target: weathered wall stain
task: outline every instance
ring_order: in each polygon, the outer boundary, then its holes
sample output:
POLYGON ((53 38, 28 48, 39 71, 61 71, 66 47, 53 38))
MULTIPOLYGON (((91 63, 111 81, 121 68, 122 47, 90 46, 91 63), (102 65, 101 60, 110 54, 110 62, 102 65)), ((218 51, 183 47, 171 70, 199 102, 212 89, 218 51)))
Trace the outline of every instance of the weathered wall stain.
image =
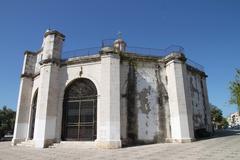
POLYGON ((190 86, 190 90, 192 98, 193 116, 194 128, 195 130, 205 128, 207 127, 206 112, 206 108, 205 97, 203 89, 202 79, 200 75, 199 77, 196 73, 188 72, 190 86))
POLYGON ((127 122, 127 135, 129 143, 135 143, 138 137, 138 125, 137 121, 138 117, 137 112, 136 102, 135 98, 136 94, 136 71, 134 62, 131 59, 129 62, 128 83, 127 86, 127 122))
POLYGON ((26 55, 26 60, 25 69, 24 67, 25 73, 23 74, 32 74, 32 75, 36 73, 34 73, 35 69, 35 66, 37 58, 37 56, 33 54, 26 51, 26 53, 29 53, 27 54, 26 55))
MULTIPOLYGON (((194 84, 193 84, 193 78, 192 77, 190 77, 190 89, 191 89, 191 95, 193 97, 194 96, 194 93, 197 93, 198 94, 198 97, 199 97, 199 92, 198 89, 194 87, 194 84)), ((199 98, 198 98, 199 99, 199 98)))
POLYGON ((138 92, 139 102, 140 100, 140 105, 139 107, 142 112, 143 113, 148 115, 151 110, 150 105, 148 99, 148 95, 150 95, 151 91, 151 86, 148 86, 148 88, 144 88, 139 94, 138 92))
POLYGON ((203 121, 204 121, 203 115, 199 114, 194 113, 196 114, 193 115, 193 119, 195 123, 195 124, 199 125, 196 127, 200 128, 204 128, 205 126, 203 121))
POLYGON ((168 94, 164 84, 161 79, 160 70, 160 66, 157 66, 157 69, 155 70, 155 74, 157 81, 158 100, 159 106, 159 113, 158 111, 159 117, 159 133, 155 138, 157 142, 164 142, 167 137, 167 132, 171 132, 168 130, 170 130, 169 117, 169 111, 167 107, 168 107, 168 94))
POLYGON ((204 115, 204 123, 206 127, 208 125, 207 118, 207 109, 206 105, 208 105, 206 103, 204 91, 203 82, 203 78, 202 76, 200 80, 201 86, 203 101, 204 112, 205 110, 204 115))
POLYGON ((137 92, 136 99, 136 103, 138 110, 138 140, 141 140, 142 142, 149 143, 154 143, 157 141, 154 141, 154 136, 159 132, 158 121, 158 103, 156 98, 158 94, 157 91, 157 86, 155 72, 155 63, 138 62, 138 64, 136 70, 137 83, 136 88, 137 92))
MULTIPOLYGON (((169 106, 168 92, 166 87, 168 82, 168 77, 166 77, 164 65, 159 64, 155 63, 148 65, 140 63, 134 59, 128 59, 128 71, 127 82, 126 95, 124 96, 127 100, 127 120, 126 129, 127 137, 127 145, 134 145, 143 143, 153 143, 166 142, 167 139, 172 137, 171 136, 170 113, 169 106)), ((202 100, 204 96, 202 90, 198 75, 193 75, 188 73, 189 79, 189 91, 191 92, 192 100, 192 107, 194 108, 193 119, 195 128, 203 127, 205 126, 204 121, 203 105, 202 100)))

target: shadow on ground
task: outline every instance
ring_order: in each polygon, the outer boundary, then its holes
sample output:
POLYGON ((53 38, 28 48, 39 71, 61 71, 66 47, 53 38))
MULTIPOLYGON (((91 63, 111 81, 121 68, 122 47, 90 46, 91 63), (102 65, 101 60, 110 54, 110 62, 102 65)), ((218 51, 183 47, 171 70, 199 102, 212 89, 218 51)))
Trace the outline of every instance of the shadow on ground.
POLYGON ((227 136, 231 136, 240 135, 240 129, 221 129, 223 130, 219 130, 215 131, 213 138, 223 137, 227 136))
POLYGON ((221 130, 216 130, 213 134, 212 136, 204 138, 200 138, 196 140, 198 141, 205 140, 214 138, 218 138, 230 136, 239 136, 240 134, 240 129, 219 129, 221 130))

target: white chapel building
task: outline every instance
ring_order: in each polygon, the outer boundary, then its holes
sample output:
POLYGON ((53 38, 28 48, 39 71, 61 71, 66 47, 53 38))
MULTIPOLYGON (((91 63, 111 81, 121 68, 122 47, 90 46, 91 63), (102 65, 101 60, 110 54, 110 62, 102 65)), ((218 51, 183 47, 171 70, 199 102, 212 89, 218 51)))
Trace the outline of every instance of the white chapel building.
POLYGON ((25 52, 20 86, 14 134, 12 144, 31 143, 34 147, 43 148, 64 141, 92 141, 100 148, 118 148, 125 146, 139 144, 173 142, 190 142, 194 140, 196 131, 201 130, 211 132, 211 123, 207 88, 206 83, 206 75, 204 71, 189 61, 183 53, 183 50, 174 50, 167 52, 167 55, 152 55, 148 54, 147 49, 145 54, 139 53, 130 49, 121 37, 108 46, 104 45, 94 54, 76 55, 65 58, 63 56, 62 49, 65 38, 63 34, 55 30, 47 30, 44 35, 42 47, 37 52, 27 51, 25 52))

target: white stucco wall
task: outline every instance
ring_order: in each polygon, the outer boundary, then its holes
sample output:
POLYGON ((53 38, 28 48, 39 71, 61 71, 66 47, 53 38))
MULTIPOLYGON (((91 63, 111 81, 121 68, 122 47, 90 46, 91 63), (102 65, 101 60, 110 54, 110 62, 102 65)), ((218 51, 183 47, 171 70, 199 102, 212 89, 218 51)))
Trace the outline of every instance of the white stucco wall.
POLYGON ((208 129, 209 121, 209 117, 207 116, 210 116, 208 112, 209 112, 208 100, 207 95, 205 95, 204 89, 205 77, 201 76, 201 75, 196 73, 192 71, 188 71, 187 73, 188 79, 188 90, 191 96, 191 104, 193 111, 193 119, 194 129, 200 129, 204 128, 208 129))
MULTIPOLYGON (((130 72, 129 67, 128 61, 123 61, 121 64, 121 70, 120 68, 121 76, 120 78, 121 82, 121 136, 123 139, 128 138, 128 122, 128 116, 135 116, 129 118, 136 119, 136 124, 133 129, 136 133, 137 139, 141 141, 150 142, 157 141, 160 136, 170 137, 169 118, 169 107, 167 102, 165 102, 165 99, 159 102, 159 98, 163 98, 163 96, 167 96, 166 89, 167 82, 166 75, 166 71, 163 64, 154 62, 143 62, 139 61, 134 64, 135 72, 135 82, 129 82, 131 83, 135 83, 135 89, 132 93, 128 93, 128 77, 130 72), (131 113, 128 115, 128 108, 135 104, 136 109, 133 111, 137 113, 131 113), (130 101, 134 100, 134 102, 127 103, 129 99, 128 94, 134 94, 135 98, 130 100, 130 101), (161 92, 159 92, 158 87, 160 87, 161 92), (161 107, 159 103, 163 103, 161 107), (157 85, 160 83, 161 87, 157 85), (160 111, 160 107, 163 109, 160 111), (159 113, 163 111, 165 113, 159 113), (165 117, 159 117, 163 115, 165 117), (166 94, 159 96, 164 93, 166 94), (160 132, 160 128, 162 129, 160 132)), ((133 119, 133 124, 135 121, 133 119)))
POLYGON ((33 54, 30 54, 28 53, 24 55, 24 60, 22 74, 34 74, 35 67, 37 58, 37 55, 33 54))
POLYGON ((60 78, 59 89, 59 94, 58 113, 57 120, 56 137, 59 142, 61 138, 62 117, 63 101, 65 88, 67 87, 69 83, 76 79, 81 78, 86 78, 92 81, 95 85, 97 89, 98 96, 97 101, 97 107, 100 106, 100 96, 98 95, 101 95, 100 85, 101 71, 101 65, 100 61, 96 62, 84 63, 70 65, 64 66, 61 67, 59 73, 62 76, 58 77, 60 78), (80 71, 82 71, 82 75, 80 77, 80 71))
POLYGON ((35 74, 38 74, 40 71, 40 66, 39 62, 41 61, 43 57, 43 53, 41 52, 40 51, 37 55, 35 68, 34 71, 35 74))
POLYGON ((159 130, 158 125, 159 127, 158 114, 158 104, 157 99, 158 95, 157 90, 157 81, 155 71, 155 64, 153 63, 146 63, 142 62, 144 63, 138 63, 136 69, 136 78, 137 86, 136 84, 137 94, 137 103, 136 103, 138 110, 138 139, 143 140, 153 140, 155 135, 157 134, 159 130))

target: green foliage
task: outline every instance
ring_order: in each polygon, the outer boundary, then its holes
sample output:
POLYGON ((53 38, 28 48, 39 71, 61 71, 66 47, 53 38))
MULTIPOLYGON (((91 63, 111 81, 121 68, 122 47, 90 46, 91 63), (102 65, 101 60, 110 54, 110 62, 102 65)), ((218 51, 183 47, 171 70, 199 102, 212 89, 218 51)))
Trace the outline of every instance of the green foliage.
POLYGON ((223 128, 228 126, 228 122, 227 122, 226 118, 223 117, 222 112, 219 108, 213 105, 211 105, 211 119, 212 123, 216 125, 217 126, 219 127, 217 128, 223 128))
POLYGON ((211 118, 212 122, 216 122, 220 123, 222 120, 223 119, 222 112, 220 109, 215 106, 212 105, 211 108, 211 118))
POLYGON ((231 81, 230 84, 229 88, 231 93, 230 104, 236 104, 238 107, 239 112, 240 110, 240 69, 238 69, 237 68, 235 77, 234 81, 231 81))
POLYGON ((11 110, 12 109, 5 107, 7 106, 3 106, 2 110, 1 108, 0 111, 0 140, 6 133, 11 132, 13 132, 14 128, 15 118, 15 113, 16 115, 15 111, 11 110))
POLYGON ((228 125, 228 122, 226 118, 223 118, 221 122, 221 125, 224 127, 228 127, 229 123, 228 125))

